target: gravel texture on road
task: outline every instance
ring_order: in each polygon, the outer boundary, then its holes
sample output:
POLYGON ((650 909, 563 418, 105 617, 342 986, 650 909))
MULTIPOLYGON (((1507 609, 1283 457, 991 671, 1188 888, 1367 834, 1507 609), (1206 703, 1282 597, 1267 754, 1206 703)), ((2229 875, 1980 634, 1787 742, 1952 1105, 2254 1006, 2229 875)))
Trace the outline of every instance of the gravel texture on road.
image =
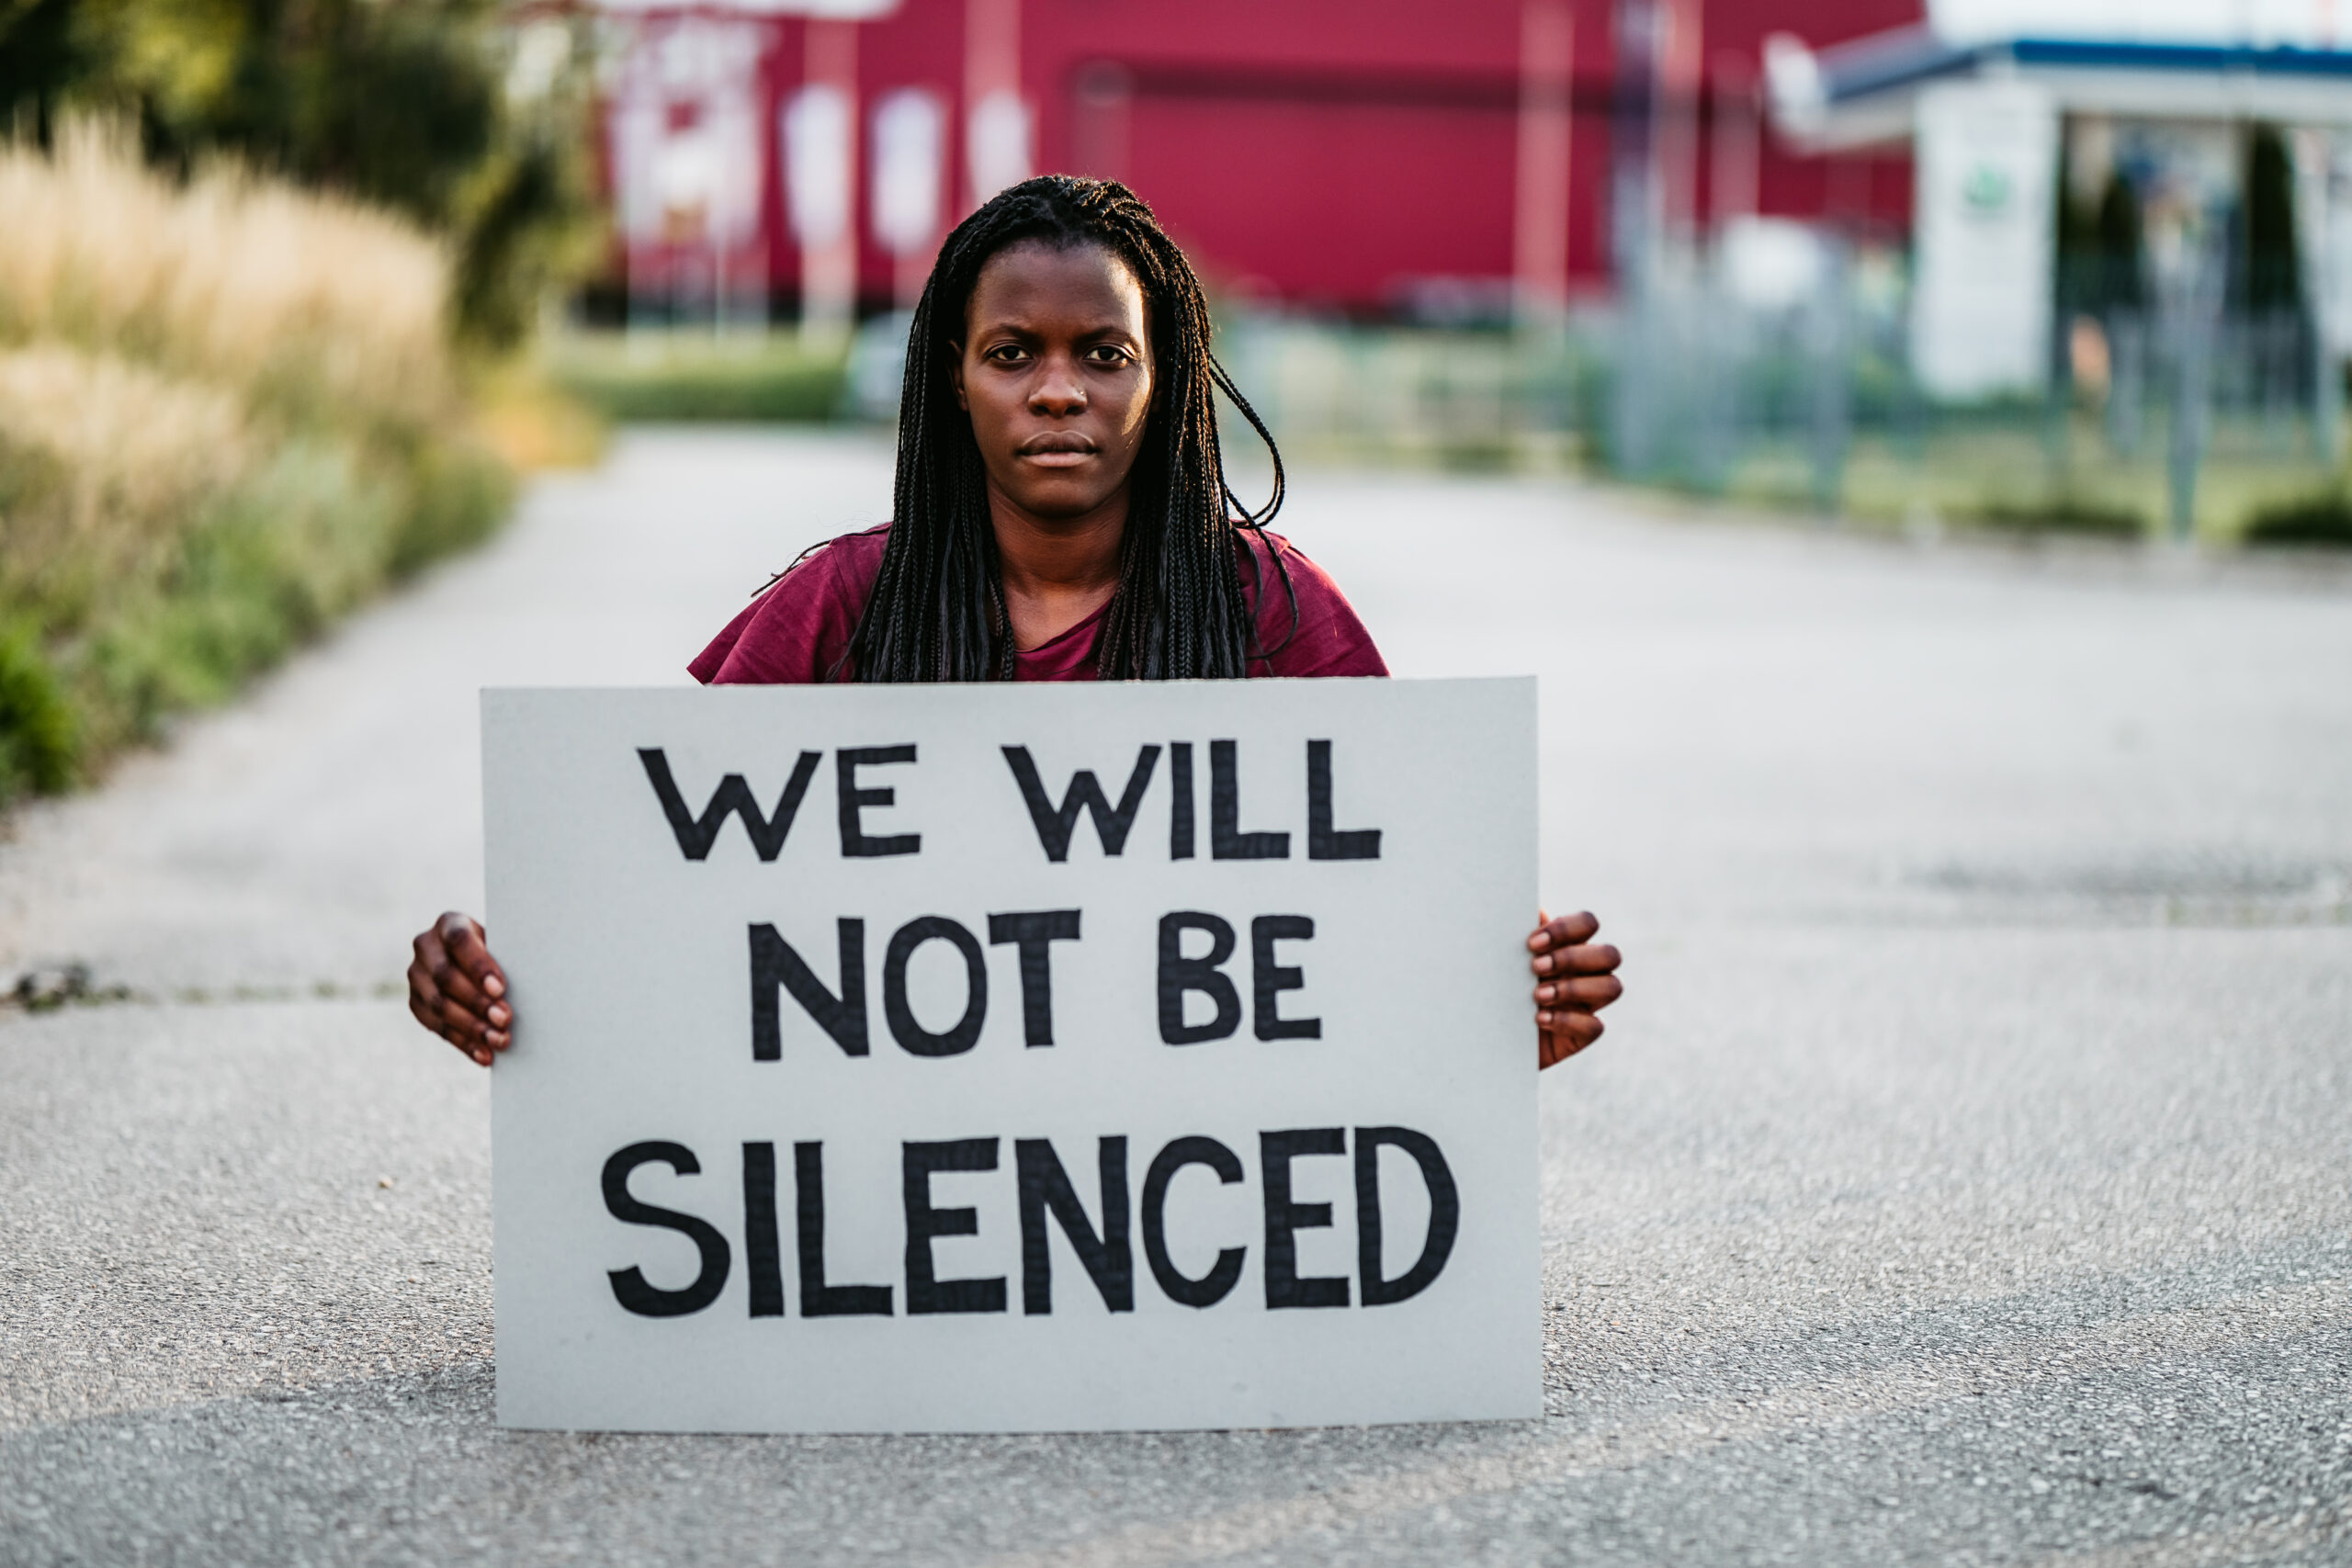
POLYGON ((95 1000, 0 1021, 0 1563, 2004 1563, 2104 1568, 2352 1562, 2352 596, 2340 577, 2219 570, 2117 553, 1912 547, 1662 513, 1561 483, 1307 473, 1283 524, 1350 591, 1400 674, 1543 673, 1546 895, 1600 910, 1627 953, 1628 996, 1597 1050, 1543 1079, 1547 1416, 1531 1424, 1133 1436, 765 1438, 502 1433, 492 1426, 487 1076, 415 1030, 396 998, 407 937, 439 908, 479 906, 478 687, 666 682, 767 575, 816 538, 878 520, 888 502, 888 446, 836 437, 649 433, 626 436, 604 471, 542 482, 504 539, 350 626, 232 711, 198 721, 91 795, 18 813, 0 851, 0 968, 85 966, 95 1000))

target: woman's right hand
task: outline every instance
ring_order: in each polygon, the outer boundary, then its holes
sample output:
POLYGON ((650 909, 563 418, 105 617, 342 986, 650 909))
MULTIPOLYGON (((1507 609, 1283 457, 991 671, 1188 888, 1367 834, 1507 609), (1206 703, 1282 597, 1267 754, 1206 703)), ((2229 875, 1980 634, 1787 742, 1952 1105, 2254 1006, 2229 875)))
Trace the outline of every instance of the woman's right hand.
POLYGON ((413 959, 407 972, 411 1012, 423 1024, 485 1067, 510 1044, 513 1016, 503 969, 490 953, 482 927, 469 916, 450 910, 413 940, 413 959))

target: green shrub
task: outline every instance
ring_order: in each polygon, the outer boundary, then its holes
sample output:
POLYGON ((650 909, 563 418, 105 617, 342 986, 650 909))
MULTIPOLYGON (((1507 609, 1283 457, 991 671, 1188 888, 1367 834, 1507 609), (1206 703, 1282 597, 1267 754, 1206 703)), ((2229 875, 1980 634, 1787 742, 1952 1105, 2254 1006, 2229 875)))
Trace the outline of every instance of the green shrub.
POLYGON ((2244 533, 2245 543, 2257 546, 2324 547, 2352 547, 2352 498, 2340 491, 2325 491, 2259 508, 2251 516, 2244 533))
POLYGON ((469 444, 451 444, 424 447, 415 456, 410 471, 407 503, 393 530, 385 568, 394 579, 405 579, 435 561, 484 542, 507 514, 514 500, 514 481, 512 472, 489 453, 469 444))
POLYGON ((69 687, 86 721, 83 739, 97 755, 153 736, 169 713, 223 702, 254 674, 277 662, 390 581, 482 540, 505 514, 512 479, 495 461, 468 446, 426 446, 415 451, 404 469, 379 461, 371 465, 333 444, 296 441, 280 449, 248 482, 219 499, 182 539, 179 557, 157 581, 117 601, 101 625, 68 645, 69 687))
MULTIPOLYGON (((62 790, 121 747, 153 738, 168 714, 224 702, 251 676, 280 660, 386 584, 483 539, 504 516, 513 491, 508 470, 472 445, 442 438, 388 454, 322 433, 284 438, 227 485, 190 503, 173 527, 154 519, 116 530, 126 536, 110 570, 94 570, 86 551, 63 550, 54 562, 26 547, 0 561, 0 613, 10 617, 0 641, 0 804, 22 793, 62 790)), ((53 454, 14 447, 0 435, 0 537, 90 539, 57 525, 53 517, 73 492, 53 454)))
POLYGON ((2040 503, 2002 502, 1989 505, 1974 513, 1975 520, 1996 528, 2027 533, 2059 533, 2124 539, 2137 539, 2146 535, 2146 521, 2139 511, 2077 496, 2060 495, 2040 503))
POLYGON ((22 627, 0 630, 0 801, 25 791, 53 793, 68 787, 75 777, 79 745, 73 706, 40 651, 37 638, 22 627))

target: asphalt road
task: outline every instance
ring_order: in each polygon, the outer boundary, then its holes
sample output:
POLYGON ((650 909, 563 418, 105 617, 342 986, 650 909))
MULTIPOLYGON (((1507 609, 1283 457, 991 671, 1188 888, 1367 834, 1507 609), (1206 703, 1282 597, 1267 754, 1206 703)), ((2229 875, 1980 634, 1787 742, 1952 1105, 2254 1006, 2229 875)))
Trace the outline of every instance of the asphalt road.
POLYGON ((2352 1562, 2352 581, 2112 555, 1876 545, 1793 526, 1677 516, 1559 484, 1306 474, 1285 525, 1348 588, 1400 673, 1543 672, 1546 897, 1600 909, 1628 953, 1629 993, 1600 1047, 1544 1080, 1547 1416, 1525 1425, 1107 1437, 774 1438, 504 1434, 492 1427, 486 1077, 413 1028, 392 995, 409 932, 437 909, 480 897, 475 689, 483 683, 663 682, 801 544, 882 515, 888 449, 831 438, 642 434, 601 473, 546 481, 500 543, 356 622, 258 692, 80 800, 20 813, 0 852, 0 967, 78 959, 102 999, 0 1022, 0 1562, 610 1562, 2029 1564, 2086 1568, 2352 1562))

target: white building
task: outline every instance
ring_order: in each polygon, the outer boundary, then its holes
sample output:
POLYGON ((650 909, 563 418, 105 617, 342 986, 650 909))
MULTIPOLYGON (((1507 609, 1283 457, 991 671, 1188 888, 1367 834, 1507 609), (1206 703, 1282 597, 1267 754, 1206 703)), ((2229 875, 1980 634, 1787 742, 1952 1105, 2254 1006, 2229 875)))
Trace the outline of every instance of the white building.
POLYGON ((2337 48, 2331 0, 1929 0, 1928 22, 1815 53, 1785 38, 1767 45, 1767 71, 1776 126, 1797 144, 1826 152, 1909 141, 1917 166, 1911 323, 1914 372, 1934 395, 1963 400, 2041 388, 2052 358, 2059 172, 2079 186, 2128 167, 2144 224, 2144 256, 2162 300, 2177 310, 2214 295, 2218 257, 2242 210, 2245 136, 2258 123, 2281 131, 2291 160, 2303 300, 2326 351, 2339 360, 2352 351, 2352 51, 2337 48))

